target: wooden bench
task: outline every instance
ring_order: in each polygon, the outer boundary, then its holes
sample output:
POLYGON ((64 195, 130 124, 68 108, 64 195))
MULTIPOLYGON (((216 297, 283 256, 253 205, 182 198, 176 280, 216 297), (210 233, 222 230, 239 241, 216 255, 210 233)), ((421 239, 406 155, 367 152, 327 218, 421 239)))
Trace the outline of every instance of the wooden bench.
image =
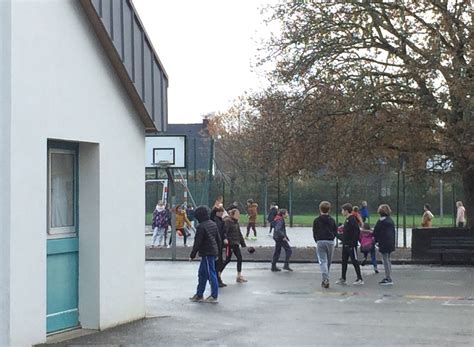
POLYGON ((450 236, 433 236, 431 239, 431 243, 426 252, 439 255, 440 263, 443 264, 444 262, 444 255, 452 255, 465 254, 471 256, 471 261, 474 254, 474 237, 470 236, 461 236, 454 235, 450 236))

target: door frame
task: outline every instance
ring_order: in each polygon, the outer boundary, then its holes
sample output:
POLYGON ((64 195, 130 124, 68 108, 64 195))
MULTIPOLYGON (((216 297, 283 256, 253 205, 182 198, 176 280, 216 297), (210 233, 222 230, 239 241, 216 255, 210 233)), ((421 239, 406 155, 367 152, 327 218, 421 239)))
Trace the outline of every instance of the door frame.
MULTIPOLYGON (((75 308, 56 313, 46 314, 46 328, 47 334, 54 334, 63 331, 80 328, 79 315, 79 250, 78 246, 79 240, 79 143, 53 140, 48 140, 47 147, 47 214, 46 237, 47 245, 46 250, 47 278, 48 276, 48 257, 66 253, 75 253, 77 268, 75 268, 75 281, 74 285, 76 294, 75 300, 77 304, 75 308), (56 230, 52 231, 51 220, 51 158, 53 153, 69 153, 74 154, 73 182, 73 226, 55 228, 56 230), (71 322, 69 325, 58 329, 53 317, 58 316, 58 313, 62 313, 68 315, 67 320, 71 322)), ((46 295, 48 296, 48 277, 46 280, 46 295)), ((46 302, 48 306, 48 297, 46 302)))

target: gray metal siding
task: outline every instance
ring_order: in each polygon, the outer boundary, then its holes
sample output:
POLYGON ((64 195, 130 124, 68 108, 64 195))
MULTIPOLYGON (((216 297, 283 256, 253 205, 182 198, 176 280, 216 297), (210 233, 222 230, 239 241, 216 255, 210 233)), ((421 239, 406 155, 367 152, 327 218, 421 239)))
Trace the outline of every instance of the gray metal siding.
POLYGON ((162 117, 163 113, 163 99, 161 94, 162 86, 162 73, 156 61, 153 61, 153 78, 154 100, 154 117, 155 123, 159 131, 163 131, 162 117))
POLYGON ((133 48, 132 23, 133 13, 130 7, 126 1, 123 5, 123 48, 124 54, 122 58, 128 73, 133 82, 133 48))
POLYGON ((110 36, 111 38, 112 36, 112 18, 111 14, 112 0, 101 0, 102 21, 105 28, 110 36))
POLYGON ((99 15, 100 16, 102 17, 102 0, 92 0, 92 3, 95 9, 99 15))
POLYGON ((123 61, 123 34, 122 5, 122 1, 112 1, 112 16, 113 38, 113 43, 117 50, 117 52, 123 61))
POLYGON ((153 96, 152 92, 153 84, 152 77, 153 79, 152 70, 152 54, 151 49, 145 41, 144 43, 144 99, 145 105, 150 115, 153 115, 153 96))
POLYGON ((143 56, 142 51, 143 41, 142 32, 139 26, 135 20, 133 25, 134 45, 134 81, 137 91, 142 99, 143 101, 143 56))
POLYGON ((163 89, 162 93, 163 103, 163 109, 162 124, 166 131, 166 129, 168 122, 168 100, 167 95, 168 85, 168 81, 169 80, 165 79, 163 81, 163 89))
POLYGON ((95 11, 107 32, 112 43, 126 70, 128 75, 144 105, 150 117, 154 122, 159 131, 165 131, 167 124, 167 92, 168 82, 166 74, 158 59, 135 11, 132 3, 127 0, 90 0, 95 11))

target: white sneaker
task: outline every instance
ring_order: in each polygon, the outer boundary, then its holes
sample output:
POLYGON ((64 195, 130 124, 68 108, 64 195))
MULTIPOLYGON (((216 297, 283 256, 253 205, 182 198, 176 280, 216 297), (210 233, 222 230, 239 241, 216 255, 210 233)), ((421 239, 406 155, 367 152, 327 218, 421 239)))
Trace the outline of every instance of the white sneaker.
POLYGON ((357 279, 353 284, 354 285, 363 285, 364 283, 365 282, 361 279, 357 279))

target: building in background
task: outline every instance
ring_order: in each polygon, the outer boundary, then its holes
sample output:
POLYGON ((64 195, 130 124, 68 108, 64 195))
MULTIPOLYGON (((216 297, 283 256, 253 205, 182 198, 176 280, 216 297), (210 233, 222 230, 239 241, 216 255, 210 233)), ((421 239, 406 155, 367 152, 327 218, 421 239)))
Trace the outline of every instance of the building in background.
POLYGON ((24 346, 45 342, 48 334, 77 327, 99 330, 145 317, 144 282, 144 237, 143 233, 144 185, 144 154, 145 132, 165 131, 167 122, 167 95, 168 79, 130 0, 66 0, 32 1, 1 0, 0 5, 0 346, 24 346))

